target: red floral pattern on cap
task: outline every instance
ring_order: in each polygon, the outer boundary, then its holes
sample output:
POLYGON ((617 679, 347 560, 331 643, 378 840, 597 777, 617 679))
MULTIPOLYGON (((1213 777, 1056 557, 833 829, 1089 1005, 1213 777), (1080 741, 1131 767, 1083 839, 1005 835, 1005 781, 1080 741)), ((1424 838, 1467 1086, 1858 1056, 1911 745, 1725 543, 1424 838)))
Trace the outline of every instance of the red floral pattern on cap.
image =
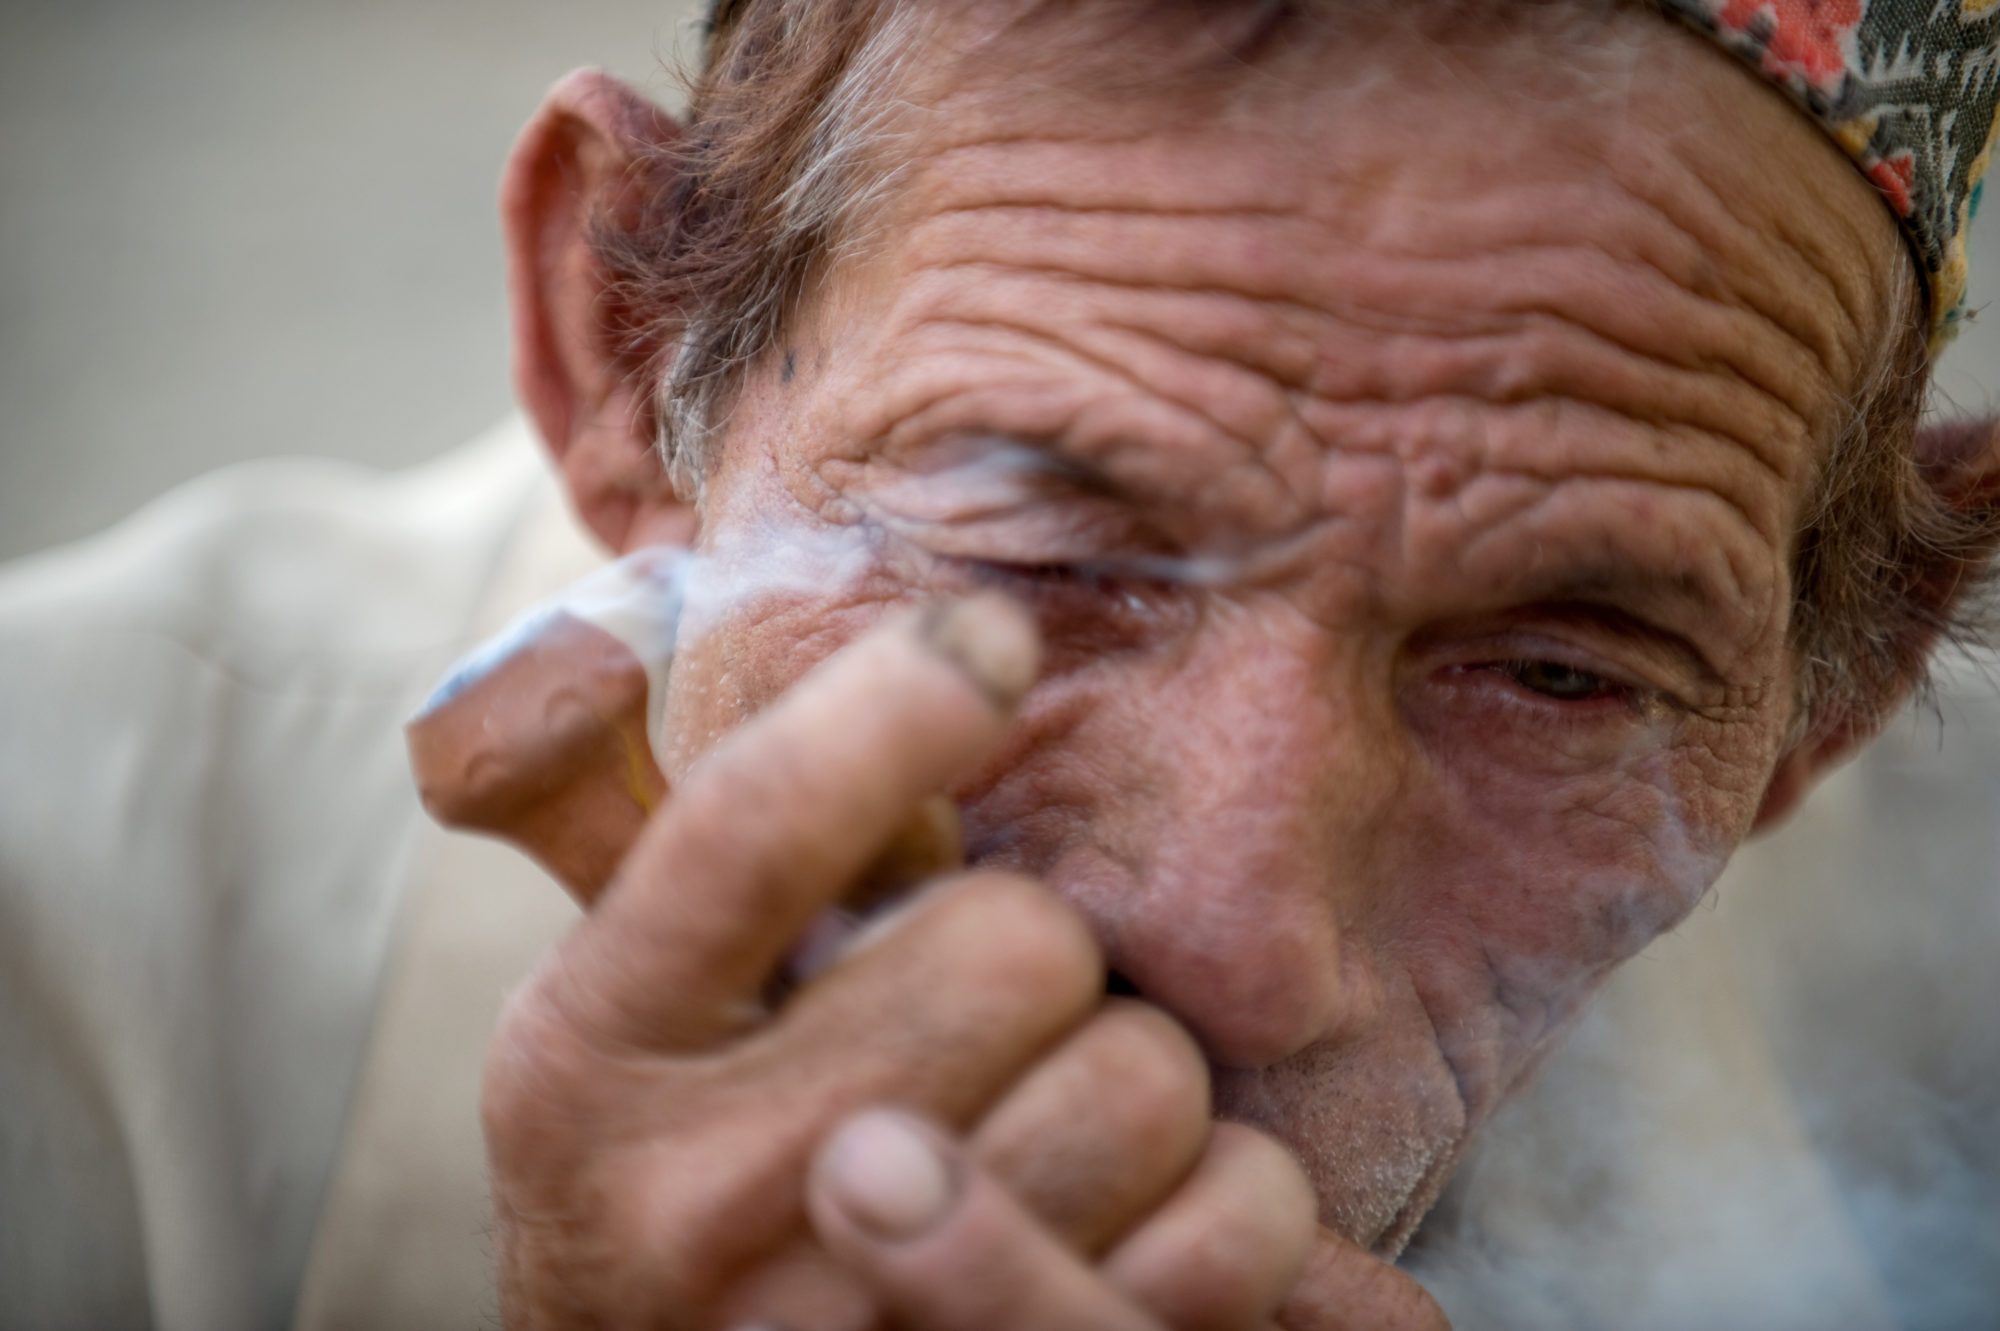
POLYGON ((1738 32, 1765 31, 1763 59, 1767 72, 1778 78, 1797 77, 1827 93, 1837 90, 1852 61, 1854 36, 1862 18, 1862 0, 1727 0, 1716 19, 1724 27, 1738 32))
POLYGON ((2000 0, 1654 0, 1657 4, 1756 68, 1824 126, 1874 185, 1900 222, 1927 283, 1935 349, 1948 340, 1962 316, 1968 269, 1965 241, 1979 182, 1987 166, 2000 99, 2000 0))
POLYGON ((1915 178, 1915 159, 1912 153, 1904 151, 1879 161, 1865 172, 1882 192, 1894 212, 1901 218, 1908 218, 1914 213, 1911 193, 1915 178))

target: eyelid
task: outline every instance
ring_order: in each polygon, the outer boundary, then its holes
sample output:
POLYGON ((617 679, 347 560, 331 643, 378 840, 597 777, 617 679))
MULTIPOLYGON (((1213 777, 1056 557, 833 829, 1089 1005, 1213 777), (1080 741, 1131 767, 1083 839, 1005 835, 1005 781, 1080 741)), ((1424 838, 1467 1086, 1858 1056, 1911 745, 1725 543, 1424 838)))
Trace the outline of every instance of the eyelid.
POLYGON ((1506 654, 1500 659, 1507 661, 1544 661, 1598 676, 1624 687, 1639 689, 1649 687, 1648 681, 1638 677, 1638 672, 1593 650, 1540 633, 1530 631, 1502 639, 1506 654))
POLYGON ((1594 631, 1575 623, 1562 624, 1563 632, 1531 622, 1475 627, 1437 634, 1417 648, 1437 664, 1448 666, 1497 666, 1526 661, 1544 661, 1597 676, 1640 699, 1654 700, 1682 712, 1698 709, 1693 682, 1661 660, 1636 661, 1632 658, 1651 655, 1640 645, 1623 640, 1599 646, 1576 641, 1577 636, 1607 637, 1612 631, 1600 627, 1594 631))
POLYGON ((1688 706, 1719 706, 1732 689, 1730 682, 1698 644, 1685 635, 1615 604, 1586 599, 1542 603, 1531 608, 1529 623, 1538 622, 1592 639, 1613 642, 1615 654, 1642 657, 1646 664, 1643 672, 1672 679, 1670 691, 1680 694, 1688 706))
POLYGON ((942 452, 906 459, 889 477, 850 495, 870 522, 939 556, 1029 567, 1174 557, 1178 552, 1142 519, 1136 504, 1095 473, 1013 440, 958 437, 935 446, 942 452))
POLYGON ((904 447, 882 461, 895 469, 894 488, 920 487, 930 491, 955 484, 963 491, 981 491, 1000 498, 1002 507, 1045 498, 1079 498, 1131 502, 1131 497, 1110 477, 1095 467, 1069 457, 1045 441, 1027 440, 1004 434, 959 432, 938 438, 918 447, 904 447))
POLYGON ((905 540, 934 556, 1025 568, 1102 562, 1133 545, 1133 526, 1115 515, 1044 503, 973 515, 938 518, 916 517, 871 503, 862 504, 866 519, 893 537, 905 540))

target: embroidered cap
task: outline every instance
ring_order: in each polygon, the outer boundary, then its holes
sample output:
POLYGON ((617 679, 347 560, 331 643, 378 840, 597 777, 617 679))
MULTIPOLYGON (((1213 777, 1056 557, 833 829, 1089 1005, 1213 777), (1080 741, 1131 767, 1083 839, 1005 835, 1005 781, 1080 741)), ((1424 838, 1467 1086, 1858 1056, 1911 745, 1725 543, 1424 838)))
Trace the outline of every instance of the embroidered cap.
POLYGON ((1968 275, 1967 234, 1994 142, 1996 108, 2000 106, 2000 0, 1655 0, 1659 4, 1755 67, 1819 122, 1871 180, 1904 229, 1928 288, 1933 354, 1949 342, 1964 317, 1968 275))
MULTIPOLYGON (((1653 0, 1656 4, 1755 67, 1820 123, 1872 181, 1904 230, 1926 282, 1933 354, 1949 342, 1964 317, 1968 279, 1967 234, 1993 146, 1996 110, 2000 110, 2000 0, 1653 0)), ((748 0, 709 0, 709 31, 730 26, 748 0)))

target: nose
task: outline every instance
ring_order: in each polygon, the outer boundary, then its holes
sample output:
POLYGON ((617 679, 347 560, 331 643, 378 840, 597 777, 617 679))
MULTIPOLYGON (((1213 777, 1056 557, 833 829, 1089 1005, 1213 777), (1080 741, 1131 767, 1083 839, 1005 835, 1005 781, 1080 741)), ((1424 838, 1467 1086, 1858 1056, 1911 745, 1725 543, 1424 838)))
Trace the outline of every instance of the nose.
POLYGON ((1101 701, 1102 721, 1120 737, 1109 744, 1110 791, 1094 814, 1093 840, 1113 853, 1072 857, 1055 883, 1093 917, 1114 973, 1186 1024, 1219 1065, 1266 1067, 1315 1044, 1353 1038, 1379 1011, 1376 974, 1360 932, 1379 894, 1365 870, 1398 748, 1332 668, 1326 647, 1317 639, 1240 624, 1164 671, 1134 679, 1101 701))

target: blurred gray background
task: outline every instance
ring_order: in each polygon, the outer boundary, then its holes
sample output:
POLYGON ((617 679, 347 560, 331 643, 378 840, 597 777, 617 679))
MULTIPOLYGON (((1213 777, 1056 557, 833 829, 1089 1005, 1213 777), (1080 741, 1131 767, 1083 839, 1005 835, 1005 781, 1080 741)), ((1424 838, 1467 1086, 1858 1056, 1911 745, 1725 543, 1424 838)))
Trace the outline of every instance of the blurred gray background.
MULTIPOLYGON (((547 85, 577 64, 603 64, 671 102, 675 90, 663 67, 689 38, 685 0, 0 0, 0 559, 92 533, 177 483, 222 464, 266 454, 326 454, 389 467, 419 461, 459 444, 510 409, 495 188, 506 149, 547 85)), ((1799 1086, 1833 1108, 1812 1123, 1817 1139, 1840 1148, 1842 1188, 1875 1251, 1885 1255, 1910 1327, 1981 1326, 2000 1294, 2000 1224, 1990 1203, 2000 1182, 2000 1035, 1993 844, 2000 822, 2000 710, 1984 686, 1936 722, 1907 722, 1848 780, 1898 833, 1865 856, 1824 819, 1758 851, 1808 903, 1770 936, 1768 1013, 1796 1005, 1825 1015, 1786 1057, 1799 1086), (1881 1131, 1911 1115, 1882 1107, 1888 1093, 1923 1097, 1919 1134, 1881 1131), (1941 1285, 1956 1293, 1928 1315, 1914 1311, 1941 1285), (1874 1161, 1851 1141, 1889 1142, 1874 1161)), ((1940 369, 1940 394, 1964 410, 1992 407, 2000 381, 2000 308, 1963 337, 1940 369)), ((1975 305, 2000 298, 2000 207, 1975 230, 1975 305)))
POLYGON ((686 0, 0 0, 0 559, 94 532, 165 489, 223 463, 268 454, 330 454, 387 466, 419 461, 463 441, 510 407, 495 188, 509 143, 548 85, 575 65, 600 64, 673 101, 664 65, 690 36, 686 0))

